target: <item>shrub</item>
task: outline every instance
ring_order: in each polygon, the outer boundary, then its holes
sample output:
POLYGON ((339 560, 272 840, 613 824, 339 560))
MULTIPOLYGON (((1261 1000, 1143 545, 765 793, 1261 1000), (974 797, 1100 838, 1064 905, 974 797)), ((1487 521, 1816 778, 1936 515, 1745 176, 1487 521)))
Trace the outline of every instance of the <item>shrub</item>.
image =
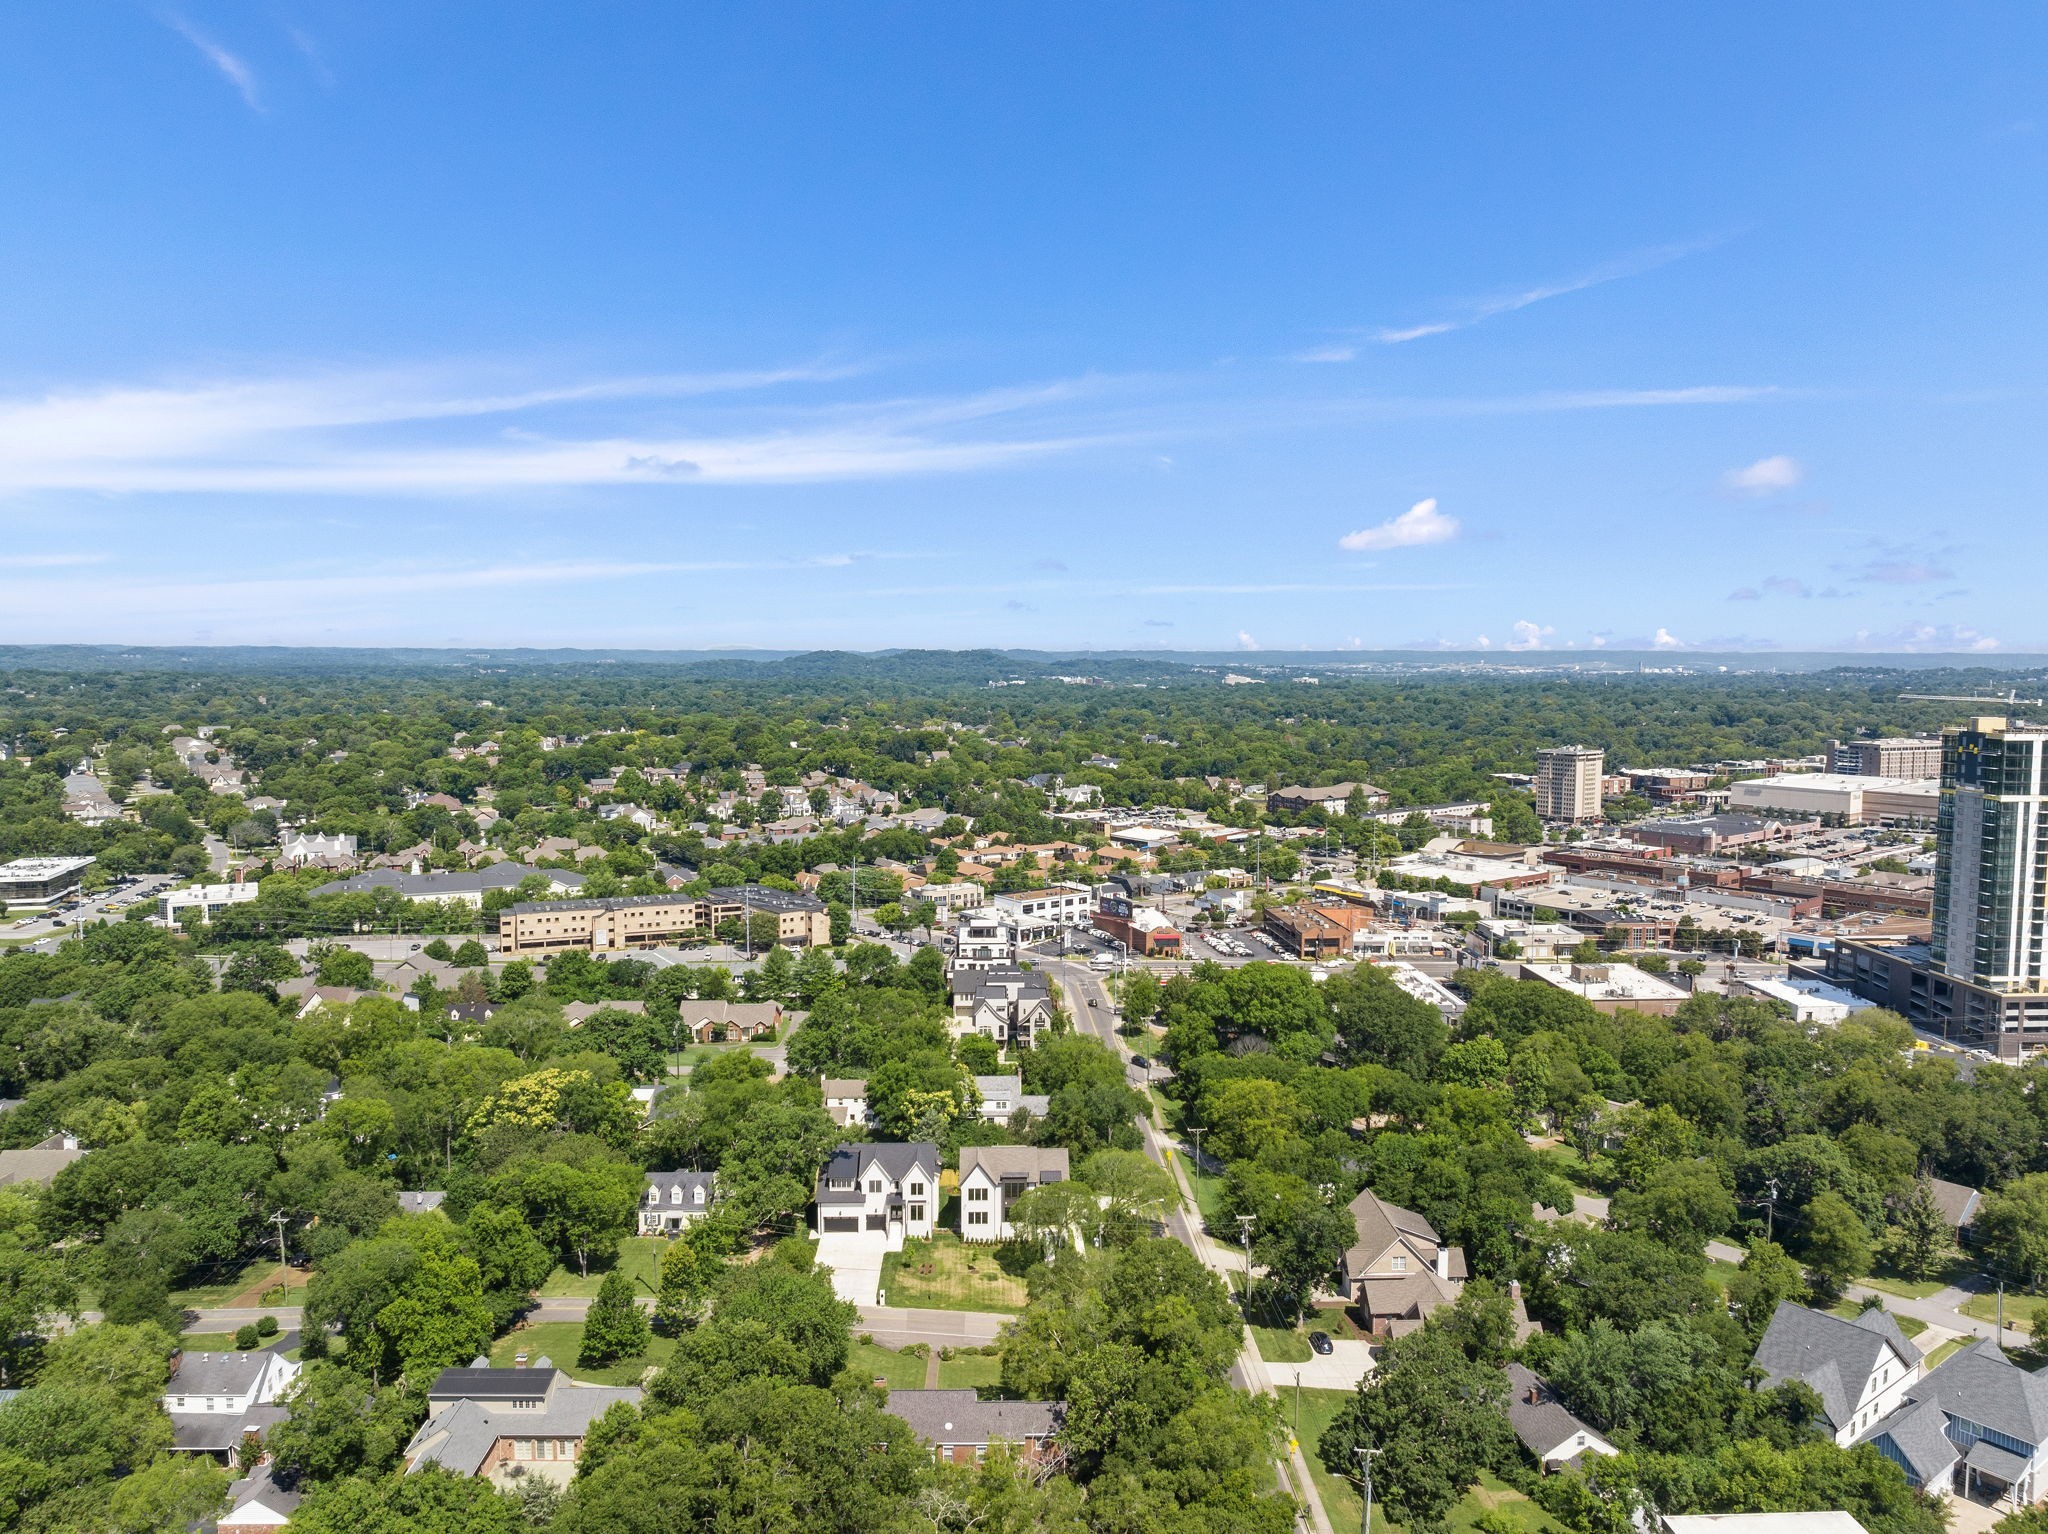
POLYGON ((252 1322, 239 1326, 234 1335, 235 1348, 242 1351, 252 1350, 259 1346, 261 1339, 257 1326, 252 1322))
POLYGON ((255 1324, 255 1329, 259 1336, 266 1338, 277 1336, 280 1329, 276 1316, 266 1314, 259 1318, 255 1324))

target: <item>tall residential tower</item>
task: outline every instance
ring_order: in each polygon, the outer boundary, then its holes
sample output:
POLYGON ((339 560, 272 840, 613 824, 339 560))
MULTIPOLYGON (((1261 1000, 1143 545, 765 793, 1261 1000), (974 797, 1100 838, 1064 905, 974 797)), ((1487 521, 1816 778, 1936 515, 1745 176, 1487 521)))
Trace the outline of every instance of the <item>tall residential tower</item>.
POLYGON ((1598 747, 1564 746, 1539 751, 1534 785, 1537 813, 1545 821, 1580 822, 1600 819, 1602 812, 1602 781, 1604 769, 1604 751, 1598 747))
POLYGON ((2003 993, 2048 993, 2048 969, 2044 969, 2044 929, 2048 929, 2048 731, 2013 725, 2001 717, 1982 717, 1944 733, 1931 951, 1938 969, 1954 979, 2003 993))

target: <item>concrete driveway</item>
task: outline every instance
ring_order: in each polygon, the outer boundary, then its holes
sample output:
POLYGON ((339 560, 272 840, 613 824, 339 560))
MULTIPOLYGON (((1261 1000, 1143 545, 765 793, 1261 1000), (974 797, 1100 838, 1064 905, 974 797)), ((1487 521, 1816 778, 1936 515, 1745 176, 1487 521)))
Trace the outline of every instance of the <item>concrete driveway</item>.
POLYGON ((1299 1370, 1302 1387, 1308 1389, 1351 1390, 1372 1371, 1372 1360, 1369 1346, 1362 1339, 1332 1338, 1332 1354, 1326 1355, 1312 1354, 1307 1361, 1296 1363, 1267 1362, 1267 1370, 1276 1386, 1292 1385, 1295 1373, 1299 1370))
POLYGON ((883 1261, 888 1248, 887 1236, 882 1232, 827 1233, 816 1238, 815 1257, 817 1264, 829 1268, 836 1297, 859 1306, 877 1305, 883 1261))

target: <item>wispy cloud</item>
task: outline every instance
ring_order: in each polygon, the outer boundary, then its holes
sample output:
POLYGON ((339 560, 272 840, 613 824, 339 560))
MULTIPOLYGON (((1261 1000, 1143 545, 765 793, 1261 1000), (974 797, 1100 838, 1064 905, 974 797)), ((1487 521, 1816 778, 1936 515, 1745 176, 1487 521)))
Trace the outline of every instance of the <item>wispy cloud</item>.
POLYGON ((164 23, 184 38, 225 78, 233 85, 251 110, 260 113, 265 111, 256 75, 247 62, 197 29, 188 19, 174 11, 163 14, 164 23))
POLYGON ((1804 476, 1803 467, 1794 459, 1783 454, 1764 458, 1742 468, 1731 470, 1723 476, 1723 484, 1729 490, 1746 495, 1761 496, 1792 488, 1800 483, 1804 476))
POLYGON ((712 429, 643 424, 660 402, 847 377, 852 367, 819 365, 748 372, 602 379, 515 390, 476 389, 440 370, 319 375, 147 388, 120 387, 0 401, 0 491, 426 493, 569 486, 703 483, 795 483, 965 472, 1056 453, 1081 445, 1081 435, 1049 429, 994 431, 989 425, 1073 397, 1080 386, 1050 385, 939 400, 906 400, 859 406, 785 408, 755 425, 712 429), (443 423, 430 442, 422 428, 443 423))
POLYGON ((1355 531, 1340 537, 1338 547, 1351 552, 1387 550, 1448 542, 1458 538, 1461 526, 1459 520, 1440 511, 1434 497, 1417 502, 1406 511, 1376 526, 1355 531))
POLYGON ((72 567, 105 563, 110 556, 99 553, 16 553, 12 554, 0 554, 0 569, 42 569, 72 567))
POLYGON ((1669 631, 1666 627, 1659 626, 1651 638, 1652 647, 1658 649, 1684 648, 1684 642, 1669 631))
POLYGON ((1440 318, 1403 326, 1386 326, 1353 333, 1349 338, 1296 353, 1294 361, 1336 363, 1355 360, 1360 342, 1383 346, 1404 344, 1460 330, 1555 299, 1642 274, 1713 248, 1723 242, 1719 237, 1653 247, 1606 262, 1569 279, 1506 292, 1454 306, 1453 312, 1440 318))

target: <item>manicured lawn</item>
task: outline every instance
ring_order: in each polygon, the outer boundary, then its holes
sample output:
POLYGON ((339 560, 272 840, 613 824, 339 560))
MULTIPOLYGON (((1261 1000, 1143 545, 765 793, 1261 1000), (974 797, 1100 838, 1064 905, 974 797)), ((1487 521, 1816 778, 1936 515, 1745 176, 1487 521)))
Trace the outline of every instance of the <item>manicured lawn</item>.
POLYGON ((1029 1298, 1022 1274, 1038 1256, 1036 1248, 1007 1249, 1001 1245, 963 1242, 956 1236, 942 1233, 928 1240, 907 1240, 903 1252, 885 1256, 880 1286, 891 1306, 993 1312, 1021 1311, 1029 1298))
MULTIPOLYGON (((2010 1327, 2025 1325, 2029 1333, 2040 1309, 2048 1304, 2048 1297, 2030 1295, 2008 1292, 2004 1298, 2004 1313, 2006 1325, 2010 1327)), ((1962 1313, 1981 1320, 1996 1321, 1999 1309, 1999 1299, 1995 1293, 1981 1293, 1970 1296, 1959 1308, 1962 1313)))
POLYGON ((1305 1333, 1255 1325, 1248 1328, 1257 1344, 1260 1356, 1268 1362, 1287 1363, 1307 1361, 1312 1355, 1305 1333))
MULTIPOLYGON (((621 1245, 618 1262, 634 1285, 636 1295, 658 1293, 660 1259, 668 1244, 666 1237, 629 1237, 621 1245)), ((557 1267, 537 1292, 543 1297, 584 1296, 595 1297, 607 1271, 594 1264, 587 1278, 572 1268, 557 1267)))
POLYGON ((1740 1270, 1739 1264, 1718 1259, 1708 1259, 1704 1276, 1708 1282, 1725 1291, 1729 1283, 1740 1270))
POLYGON ((1241 1252, 1242 1248, 1235 1239, 1236 1226, 1223 1217, 1224 1183, 1222 1176, 1205 1173, 1199 1180, 1195 1180, 1192 1158, 1184 1160, 1184 1168, 1210 1238, 1219 1246, 1233 1252, 1241 1252))
POLYGON ((1448 1516, 1446 1523, 1452 1534, 1466 1534, 1475 1528, 1480 1517, 1489 1512, 1495 1512, 1512 1527, 1527 1534, 1546 1534, 1562 1529, 1560 1525, 1526 1496, 1488 1474, 1483 1474, 1478 1485, 1469 1490, 1448 1516))
POLYGON ((1941 1344, 1928 1354, 1923 1364, 1923 1370, 1930 1371, 1972 1339, 1965 1336, 1956 1336, 1941 1344))
POLYGON ((892 1389, 922 1389, 928 1362, 923 1358, 895 1351, 869 1341, 855 1340, 849 1355, 848 1367, 862 1379, 881 1379, 892 1389))
MULTIPOLYGON (((1909 1339, 1917 1336, 1926 1329, 1927 1323, 1917 1318, 1892 1313, 1892 1319, 1909 1339)), ((1854 1319, 1864 1308, 1855 1300, 1845 1300, 1829 1308, 1830 1313, 1846 1319, 1854 1319)))
POLYGON ((1873 1273, 1860 1278, 1859 1283, 1882 1292, 1906 1298, 1921 1299, 1928 1298, 1946 1286, 1952 1280, 1947 1271, 1927 1280, 1911 1280, 1891 1273, 1873 1273))
POLYGON ((938 1384, 940 1388, 970 1388, 993 1393, 1000 1389, 1002 1361, 1000 1355, 967 1355, 941 1360, 939 1365, 938 1384))
POLYGON ((494 1367, 512 1367, 519 1352, 527 1353, 529 1367, 544 1356, 573 1378, 602 1385, 638 1385, 649 1367, 665 1363, 674 1349, 674 1339, 657 1337, 652 1340, 648 1352, 638 1358, 588 1370, 577 1365, 583 1329, 582 1322, 543 1322, 519 1328, 494 1342, 489 1356, 494 1367))
POLYGON ((236 1350, 233 1333, 190 1332, 182 1335, 179 1340, 180 1347, 189 1352, 231 1352, 236 1350))

